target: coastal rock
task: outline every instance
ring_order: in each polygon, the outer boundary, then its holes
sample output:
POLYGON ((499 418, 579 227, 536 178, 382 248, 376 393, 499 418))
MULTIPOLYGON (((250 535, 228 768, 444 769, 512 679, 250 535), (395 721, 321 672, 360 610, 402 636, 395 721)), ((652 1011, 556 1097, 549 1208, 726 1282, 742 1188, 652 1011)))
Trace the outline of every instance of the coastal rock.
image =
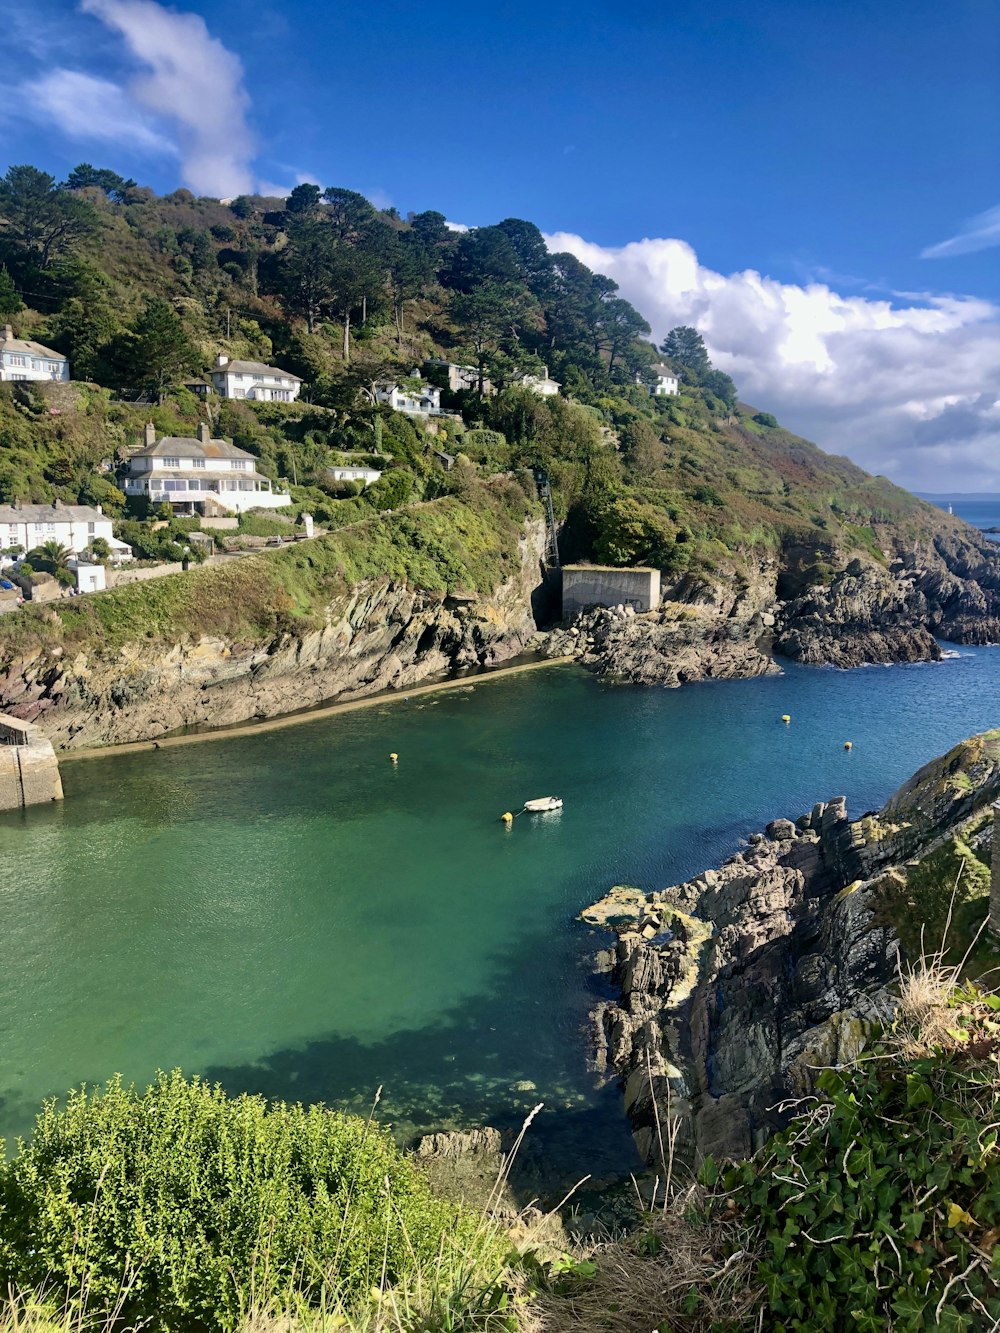
POLYGON ((10 662, 0 675, 0 706, 21 719, 36 721, 58 750, 152 739, 189 727, 215 727, 285 714, 335 700, 348 701, 474 667, 496 665, 527 650, 537 632, 530 605, 537 587, 545 536, 542 524, 528 523, 521 543, 521 571, 489 595, 462 600, 415 590, 387 578, 364 582, 326 607, 325 624, 300 635, 285 632, 269 643, 248 645, 208 635, 151 650, 145 642, 128 643, 111 656, 77 653, 72 660, 39 652, 10 662))
POLYGON ((757 1148, 788 1117, 787 1102, 811 1093, 817 1070, 856 1058, 874 1024, 886 1021, 894 1008, 890 988, 898 975, 900 943, 887 903, 908 902, 907 885, 944 843, 987 848, 992 835, 991 803, 1000 797, 1000 730, 972 738, 918 771, 878 812, 850 821, 844 798, 816 805, 796 822, 779 819, 718 868, 644 897, 618 888, 581 914, 581 919, 613 929, 618 937, 609 975, 618 997, 595 1010, 595 1067, 618 1073, 638 1148, 650 1163, 658 1166, 664 1121, 676 1117, 681 1141, 692 1151, 739 1158, 757 1148), (652 919, 663 927, 650 935, 641 926, 652 919))

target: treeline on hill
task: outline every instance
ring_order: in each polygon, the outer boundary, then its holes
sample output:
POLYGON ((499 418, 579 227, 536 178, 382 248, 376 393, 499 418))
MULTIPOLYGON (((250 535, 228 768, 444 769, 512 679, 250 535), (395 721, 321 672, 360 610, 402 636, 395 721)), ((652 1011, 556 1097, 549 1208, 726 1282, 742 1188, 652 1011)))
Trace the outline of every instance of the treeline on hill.
MULTIPOLYGON (((878 552, 874 523, 903 520, 925 527, 925 507, 894 487, 778 428, 775 418, 739 403, 732 379, 712 366, 695 329, 674 329, 659 350, 648 339, 650 327, 610 281, 567 253, 551 254, 536 226, 517 218, 459 233, 436 211, 401 217, 349 190, 300 184, 284 201, 246 195, 227 203, 179 190, 161 197, 112 171, 82 164, 62 183, 31 166, 13 166, 0 181, 0 319, 71 358, 73 378, 99 387, 79 389, 71 409, 52 414, 46 394, 29 386, 5 386, 0 394, 0 499, 97 501, 118 515, 127 508, 113 473, 150 415, 161 433, 190 434, 198 417, 259 458, 262 472, 289 480, 296 507, 335 527, 408 502, 466 490, 475 477, 542 464, 551 474, 566 556, 710 573, 746 551, 790 541, 878 552), (183 384, 206 369, 219 352, 277 363, 304 378, 302 402, 287 404, 197 398, 183 384), (400 383, 434 357, 476 367, 474 387, 441 396, 451 412, 433 440, 420 424, 375 401, 378 383, 400 383), (330 480, 330 464, 380 455, 383 477, 367 489, 330 480), (653 365, 664 358, 682 382, 679 396, 652 396, 653 365), (544 366, 563 386, 559 397, 540 398, 521 382, 544 366), (432 449, 449 450, 460 465, 445 474, 432 449)), ((147 518, 131 500, 130 518, 147 518)))

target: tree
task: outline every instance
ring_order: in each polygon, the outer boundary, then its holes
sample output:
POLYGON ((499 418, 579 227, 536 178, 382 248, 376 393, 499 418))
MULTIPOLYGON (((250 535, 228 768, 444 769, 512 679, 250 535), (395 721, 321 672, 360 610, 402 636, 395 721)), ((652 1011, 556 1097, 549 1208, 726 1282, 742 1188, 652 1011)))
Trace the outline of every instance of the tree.
POLYGON ((613 373, 616 361, 638 337, 650 333, 650 324, 623 298, 613 297, 598 304, 595 321, 595 335, 599 346, 608 356, 607 370, 609 375, 613 373))
POLYGON ((94 558, 103 563, 111 557, 112 551, 110 544, 105 538, 95 537, 90 543, 90 551, 94 558))
POLYGON ((712 368, 703 339, 695 328, 688 326, 677 326, 670 331, 661 348, 662 352, 671 359, 700 376, 706 373, 712 368))
POLYGON ((280 253, 277 263, 277 285, 280 298, 288 311, 305 319, 308 332, 313 334, 324 304, 334 292, 333 277, 334 249, 332 234, 321 222, 307 220, 296 225, 290 233, 288 244, 280 253))
POLYGON ((23 304, 8 270, 6 265, 0 265, 0 318, 7 319, 16 314, 23 308, 23 304))
POLYGON ((59 188, 52 176, 31 166, 11 166, 0 182, 0 238, 25 260, 44 270, 49 268, 57 258, 69 252, 77 241, 95 229, 97 220, 93 206, 70 191, 59 188))
POLYGON ((731 377, 724 372, 713 368, 701 376, 701 385, 704 390, 720 400, 730 409, 735 405, 738 396, 735 384, 731 377))
POLYGON ((67 586, 75 581, 68 563, 73 554, 57 540, 52 539, 28 552, 27 559, 34 571, 48 572, 60 582, 67 586))
POLYGON ((152 298, 135 324, 129 350, 130 377, 133 387, 148 391, 162 403, 164 393, 181 375, 194 369, 198 362, 198 354, 190 340, 182 320, 167 302, 160 298, 152 298))
POLYGON ((478 394, 482 396, 488 367, 495 354, 512 356, 519 347, 522 327, 539 310, 531 294, 521 284, 486 280, 467 292, 458 292, 452 298, 449 309, 475 361, 478 372, 478 394))
POLYGON ((73 169, 66 181, 66 188, 72 190, 87 188, 96 188, 104 191, 113 202, 122 202, 129 190, 136 188, 136 181, 130 178, 126 179, 110 169, 96 168, 88 163, 82 163, 73 169))
POLYGON ((294 188, 285 202, 285 211, 292 218, 298 219, 315 217, 319 211, 321 200, 321 192, 319 187, 312 183, 304 182, 294 188))

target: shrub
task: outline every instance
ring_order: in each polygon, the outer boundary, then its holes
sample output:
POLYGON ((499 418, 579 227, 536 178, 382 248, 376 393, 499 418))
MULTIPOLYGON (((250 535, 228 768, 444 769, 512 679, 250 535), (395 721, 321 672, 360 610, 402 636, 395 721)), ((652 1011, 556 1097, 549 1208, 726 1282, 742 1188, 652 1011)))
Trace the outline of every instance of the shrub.
POLYGON ((64 1111, 49 1102, 38 1115, 33 1140, 0 1170, 0 1286, 39 1291, 71 1301, 86 1290, 90 1312, 114 1310, 122 1299, 121 1318, 152 1328, 236 1328, 250 1305, 276 1309, 293 1299, 358 1301, 380 1285, 402 1283, 420 1266, 433 1262, 444 1244, 472 1242, 472 1222, 455 1207, 435 1199, 420 1171, 376 1124, 314 1106, 268 1105, 260 1097, 227 1098, 223 1092, 175 1072, 160 1076, 143 1094, 112 1079, 103 1091, 72 1093, 64 1111))
POLYGON ((771 428, 777 428, 779 423, 773 414, 765 412, 759 412, 753 416, 752 420, 760 426, 771 428))

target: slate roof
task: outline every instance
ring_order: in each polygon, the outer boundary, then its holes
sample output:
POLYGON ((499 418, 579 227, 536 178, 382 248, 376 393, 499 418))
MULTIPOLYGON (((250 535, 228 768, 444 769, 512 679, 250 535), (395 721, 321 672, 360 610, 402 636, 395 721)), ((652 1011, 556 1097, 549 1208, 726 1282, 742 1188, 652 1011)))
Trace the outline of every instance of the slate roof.
POLYGON ((238 374, 265 374, 273 377, 290 379, 301 383, 301 378, 287 371, 255 361, 237 360, 231 360, 221 366, 213 367, 211 372, 213 376, 233 373, 238 374))
POLYGON ((33 340, 9 338, 0 330, 0 350, 14 353, 46 358, 62 362, 69 360, 60 353, 33 340))
POLYGON ((255 456, 237 447, 224 439, 214 438, 204 442, 192 437, 163 437, 131 454, 130 458, 167 456, 182 458, 234 458, 255 460, 255 456))
POLYGON ((55 523, 110 521, 109 516, 90 506, 75 506, 59 504, 55 507, 51 504, 38 504, 0 505, 0 524, 32 524, 40 522, 55 523))

